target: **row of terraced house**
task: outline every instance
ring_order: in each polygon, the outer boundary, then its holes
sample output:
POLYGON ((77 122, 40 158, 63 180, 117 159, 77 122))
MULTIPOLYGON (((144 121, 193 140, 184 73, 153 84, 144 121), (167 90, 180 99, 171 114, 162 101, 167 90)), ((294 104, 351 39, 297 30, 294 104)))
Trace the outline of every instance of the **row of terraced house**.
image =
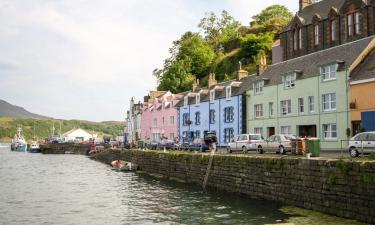
POLYGON ((300 9, 287 27, 279 35, 280 39, 272 48, 272 63, 268 66, 265 56, 261 56, 256 74, 250 74, 240 68, 237 74, 237 79, 219 83, 215 80, 215 74, 210 74, 207 87, 200 86, 198 79, 189 92, 178 93, 151 91, 142 102, 135 104, 133 98, 127 119, 126 138, 127 142, 146 141, 158 141, 164 138, 178 142, 186 142, 198 137, 202 138, 206 132, 215 132, 218 138, 219 145, 224 146, 238 134, 247 133, 258 133, 266 137, 276 134, 292 134, 302 137, 318 137, 321 141, 322 148, 331 149, 342 147, 342 141, 363 130, 375 131, 375 0, 324 0, 320 1, 300 0, 300 9))

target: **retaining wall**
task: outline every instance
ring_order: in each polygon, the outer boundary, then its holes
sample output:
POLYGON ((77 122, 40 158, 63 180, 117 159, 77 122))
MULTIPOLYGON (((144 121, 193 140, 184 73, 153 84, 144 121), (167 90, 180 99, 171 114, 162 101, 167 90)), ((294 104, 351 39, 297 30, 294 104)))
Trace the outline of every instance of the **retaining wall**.
MULTIPOLYGON (((351 162, 339 160, 307 159, 289 157, 285 158, 276 158, 264 156, 228 155, 215 155, 207 186, 208 188, 244 194, 254 198, 272 200, 329 214, 375 224, 375 162, 351 162)), ((209 154, 196 154, 184 153, 128 150, 111 150, 96 155, 91 158, 108 164, 114 160, 120 159, 136 163, 141 171, 160 177, 177 181, 202 185, 209 158, 209 154)))

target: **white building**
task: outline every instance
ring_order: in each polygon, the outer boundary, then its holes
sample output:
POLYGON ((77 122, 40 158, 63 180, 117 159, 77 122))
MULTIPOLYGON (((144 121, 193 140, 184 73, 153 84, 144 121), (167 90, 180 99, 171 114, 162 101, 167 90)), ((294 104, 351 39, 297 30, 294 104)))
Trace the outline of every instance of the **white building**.
POLYGON ((141 122, 142 110, 143 106, 141 102, 140 102, 136 104, 134 102, 134 98, 132 98, 130 102, 130 107, 128 111, 127 112, 126 125, 125 140, 129 143, 135 143, 139 140, 140 136, 140 126, 141 122))
POLYGON ((62 135, 66 142, 72 142, 70 141, 80 142, 89 141, 90 138, 93 138, 97 135, 93 135, 80 128, 76 128, 78 129, 73 129, 67 132, 62 135))

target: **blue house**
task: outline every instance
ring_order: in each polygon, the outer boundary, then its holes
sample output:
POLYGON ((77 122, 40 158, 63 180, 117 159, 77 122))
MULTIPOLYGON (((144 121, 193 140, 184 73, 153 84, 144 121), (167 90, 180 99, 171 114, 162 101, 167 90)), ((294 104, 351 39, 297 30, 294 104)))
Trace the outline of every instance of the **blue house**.
POLYGON ((208 81, 208 88, 203 88, 199 87, 199 79, 193 85, 193 89, 184 95, 184 100, 177 105, 179 114, 179 133, 181 142, 189 142, 197 138, 203 138, 205 133, 210 132, 215 132, 220 146, 226 146, 229 141, 239 134, 246 132, 246 98, 245 94, 251 83, 251 76, 247 76, 247 71, 239 70, 236 80, 217 83, 214 74, 210 74, 208 81))

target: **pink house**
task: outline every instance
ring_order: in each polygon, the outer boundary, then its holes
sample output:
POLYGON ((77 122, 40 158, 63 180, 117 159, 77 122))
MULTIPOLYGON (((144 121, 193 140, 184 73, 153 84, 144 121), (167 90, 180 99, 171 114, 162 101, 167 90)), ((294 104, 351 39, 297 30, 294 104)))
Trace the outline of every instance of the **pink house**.
POLYGON ((165 139, 177 141, 178 133, 178 123, 177 119, 178 117, 177 108, 173 107, 181 100, 181 96, 174 94, 170 92, 151 91, 148 96, 145 97, 144 102, 142 115, 141 122, 141 140, 146 141, 159 141, 165 139))

